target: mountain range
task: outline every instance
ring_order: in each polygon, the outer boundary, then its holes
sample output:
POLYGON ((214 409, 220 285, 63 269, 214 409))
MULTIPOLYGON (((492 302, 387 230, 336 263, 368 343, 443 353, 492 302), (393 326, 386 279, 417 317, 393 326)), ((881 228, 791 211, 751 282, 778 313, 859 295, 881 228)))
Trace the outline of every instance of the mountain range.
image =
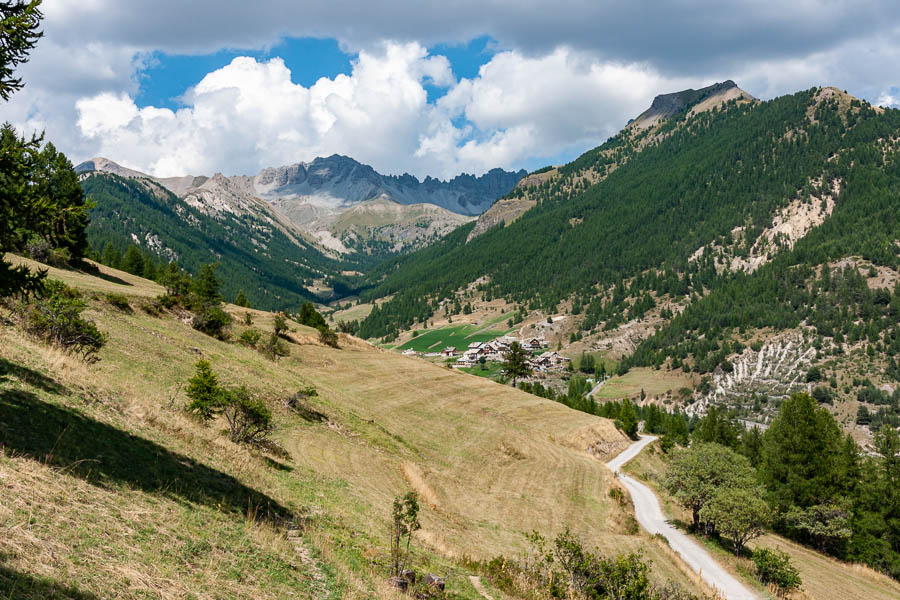
POLYGON ((278 214, 277 220, 288 220, 328 251, 344 254, 356 251, 371 253, 400 251, 420 246, 439 237, 485 211, 497 198, 507 194, 526 173, 494 169, 478 177, 462 174, 448 181, 426 177, 422 182, 410 175, 395 176, 381 175, 371 167, 345 156, 334 155, 309 162, 263 169, 254 176, 192 176, 157 178, 119 165, 109 159, 98 157, 79 164, 75 170, 80 173, 103 172, 122 177, 153 180, 195 208, 209 215, 222 213, 246 214, 261 210, 278 214), (371 220, 372 213, 383 215, 380 219, 371 220), (259 199, 267 203, 269 207, 260 207, 259 199), (354 215, 361 216, 357 223, 354 215), (382 217, 392 215, 387 221, 382 217))

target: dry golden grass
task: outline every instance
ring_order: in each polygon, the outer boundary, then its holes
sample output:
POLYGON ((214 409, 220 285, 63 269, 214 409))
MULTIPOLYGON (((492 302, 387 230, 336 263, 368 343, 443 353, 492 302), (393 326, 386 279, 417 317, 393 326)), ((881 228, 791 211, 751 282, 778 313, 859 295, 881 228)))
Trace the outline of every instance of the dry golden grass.
MULTIPOLYGON (((110 336, 99 363, 88 366, 58 351, 37 345, 9 327, 0 330, 0 357, 28 370, 10 380, 0 378, 0 393, 11 385, 38 395, 35 406, 57 405, 214 469, 308 517, 304 541, 320 559, 314 566, 302 561, 282 532, 206 506, 188 505, 166 492, 135 488, 132 481, 101 488, 85 478, 7 449, 0 482, 21 481, 3 493, 13 498, 14 516, 0 511, 0 537, 16 546, 15 556, 0 555, 0 563, 26 575, 81 582, 83 591, 98 593, 110 585, 118 597, 204 598, 230 575, 216 565, 238 559, 214 543, 199 565, 152 560, 153 552, 168 548, 182 532, 231 538, 250 555, 285 564, 306 581, 320 564, 329 571, 329 589, 346 598, 394 597, 381 583, 386 552, 386 525, 392 496, 411 488, 423 494, 422 529, 416 537, 418 567, 447 573, 458 598, 479 598, 478 593, 453 565, 454 557, 516 556, 525 548, 524 534, 535 529, 550 537, 568 527, 608 554, 638 550, 654 562, 654 577, 676 580, 697 591, 676 559, 643 533, 634 533, 628 507, 617 506, 607 495, 614 479, 602 463, 608 456, 587 453, 591 444, 616 452, 627 441, 609 422, 492 382, 379 349, 342 335, 340 350, 319 345, 315 331, 292 323, 290 356, 273 363, 252 349, 212 340, 169 314, 155 318, 138 309, 126 314, 100 300, 93 301, 87 314, 110 336), (290 452, 290 460, 270 458, 227 441, 221 421, 205 427, 179 410, 185 404, 184 385, 200 357, 210 360, 222 383, 242 386, 271 403, 279 425, 274 438, 290 452), (310 423, 285 408, 282 401, 307 384, 315 384, 320 394, 309 403, 328 420, 310 423), (65 553, 59 548, 99 531, 107 537, 92 554, 65 553), (35 497, 43 498, 37 519, 43 530, 39 537, 17 524, 35 497), (59 393, 34 389, 36 376, 48 377, 66 391, 59 393), (84 533, 73 526, 88 518, 84 533)), ((101 267, 107 277, 119 277, 131 286, 66 271, 51 271, 51 276, 96 294, 121 293, 140 299, 163 291, 153 284, 101 267)), ((268 582, 281 572, 266 562, 265 575, 222 586, 222 597, 283 597, 279 587, 268 582)), ((270 330, 274 316, 251 310, 255 329, 270 330)), ((236 318, 249 311, 229 306, 236 318)))

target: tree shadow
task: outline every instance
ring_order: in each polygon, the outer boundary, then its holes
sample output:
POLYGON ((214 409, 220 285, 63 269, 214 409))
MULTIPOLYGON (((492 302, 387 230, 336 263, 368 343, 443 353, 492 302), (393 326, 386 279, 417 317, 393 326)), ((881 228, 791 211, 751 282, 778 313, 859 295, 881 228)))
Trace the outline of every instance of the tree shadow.
POLYGON ((75 265, 72 269, 104 280, 113 283, 131 287, 134 285, 129 282, 113 275, 103 272, 96 264, 85 261, 81 261, 80 264, 75 265))
POLYGON ((13 376, 28 385, 49 393, 60 395, 67 395, 68 391, 64 386, 53 379, 36 370, 17 364, 0 357, 0 383, 7 381, 9 376, 13 376))
POLYGON ((291 512, 272 498, 244 485, 231 476, 200 463, 186 456, 175 453, 151 441, 97 421, 74 410, 45 402, 32 393, 20 390, 0 390, 0 449, 11 455, 24 455, 48 465, 63 469, 66 473, 101 487, 120 484, 180 501, 197 503, 263 520, 283 521, 291 518, 291 512))
POLYGON ((25 600, 101 600, 98 596, 88 592, 83 592, 72 586, 66 585, 45 577, 39 577, 17 571, 3 564, 4 555, 0 552, 0 598, 13 598, 25 600))

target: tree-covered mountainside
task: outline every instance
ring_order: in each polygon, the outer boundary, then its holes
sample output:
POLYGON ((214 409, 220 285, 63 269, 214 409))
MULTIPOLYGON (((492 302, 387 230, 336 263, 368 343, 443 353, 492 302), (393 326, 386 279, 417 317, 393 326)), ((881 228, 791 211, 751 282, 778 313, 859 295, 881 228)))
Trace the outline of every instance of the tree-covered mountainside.
POLYGON ((218 263, 223 292, 227 299, 233 299, 239 290, 244 291, 250 304, 258 308, 275 309, 297 308, 305 301, 323 299, 311 290, 314 280, 327 280, 328 285, 340 287, 340 271, 359 267, 352 261, 341 262, 325 256, 305 240, 271 221, 247 214, 240 215, 223 212, 211 217, 191 206, 161 186, 149 180, 129 179, 106 173, 96 173, 83 178, 82 187, 95 204, 90 214, 90 224, 87 230, 88 240, 95 251, 103 251, 108 244, 123 254, 132 244, 157 257, 160 262, 175 261, 190 272, 196 272, 202 264, 218 263))
MULTIPOLYGON (((764 102, 729 102, 711 110, 693 113, 690 105, 649 131, 626 130, 558 171, 559 175, 528 191, 538 204, 509 226, 497 227, 466 243, 467 225, 430 248, 385 264, 373 273, 367 299, 394 295, 360 325, 363 336, 388 336, 428 317, 447 295, 477 280, 482 294, 550 312, 571 300, 573 314, 584 313, 582 326, 587 332, 642 315, 662 296, 683 298, 692 308, 671 326, 686 332, 714 312, 714 329, 704 339, 716 338, 719 328, 744 325, 782 327, 794 325, 803 318, 780 288, 795 280, 785 273, 796 265, 814 266, 849 255, 860 256, 879 265, 897 266, 897 215, 899 204, 896 156, 900 111, 878 109, 828 89, 814 89, 764 102), (765 236, 775 217, 793 203, 808 204, 827 195, 836 197, 834 212, 787 253, 782 238, 765 236), (722 268, 723 256, 747 257, 763 248, 760 264, 776 259, 758 270, 722 268)), ((670 356, 679 332, 665 328, 633 359, 638 363, 658 362, 661 355, 670 356)))

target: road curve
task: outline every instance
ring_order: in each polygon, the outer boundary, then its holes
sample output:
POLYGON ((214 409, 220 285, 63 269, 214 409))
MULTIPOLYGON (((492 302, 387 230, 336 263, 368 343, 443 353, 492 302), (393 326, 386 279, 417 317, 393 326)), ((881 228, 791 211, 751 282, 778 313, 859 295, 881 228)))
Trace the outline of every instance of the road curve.
POLYGON ((715 589, 727 600, 758 600, 758 596, 753 593, 724 569, 698 544, 684 533, 669 524, 662 512, 657 498, 648 487, 621 472, 621 467, 657 438, 653 436, 640 436, 642 438, 606 464, 629 491, 635 508, 636 517, 641 526, 651 534, 662 534, 668 541, 670 546, 707 584, 715 589))

